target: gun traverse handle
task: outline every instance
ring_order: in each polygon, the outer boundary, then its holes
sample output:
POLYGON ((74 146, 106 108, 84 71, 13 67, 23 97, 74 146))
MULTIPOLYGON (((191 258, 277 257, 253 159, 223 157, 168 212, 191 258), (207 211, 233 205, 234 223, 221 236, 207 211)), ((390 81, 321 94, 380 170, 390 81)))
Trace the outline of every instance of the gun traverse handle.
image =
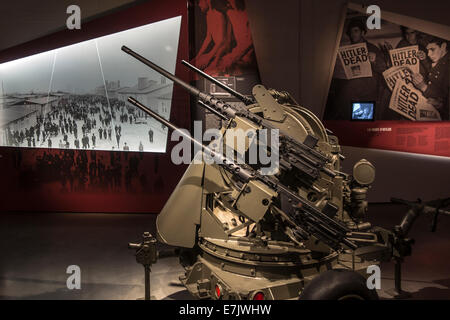
POLYGON ((139 249, 143 246, 140 244, 132 243, 128 243, 128 248, 131 249, 139 249))
POLYGON ((418 205, 411 207, 407 212, 399 225, 395 227, 397 233, 402 236, 406 236, 409 232, 413 224, 419 215, 422 211, 424 206, 422 205, 418 205))

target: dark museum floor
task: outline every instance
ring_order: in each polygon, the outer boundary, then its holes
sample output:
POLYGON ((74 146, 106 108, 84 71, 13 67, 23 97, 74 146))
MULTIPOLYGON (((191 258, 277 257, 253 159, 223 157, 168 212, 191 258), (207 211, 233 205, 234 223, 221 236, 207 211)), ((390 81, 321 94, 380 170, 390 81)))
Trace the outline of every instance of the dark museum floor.
MULTIPOLYGON (((143 284, 144 276, 143 267, 135 262, 134 251, 127 249, 127 242, 138 241, 145 230, 154 233, 155 214, 110 214, 0 213, 0 299, 138 299, 143 297, 144 288, 143 284), (78 265, 81 269, 81 290, 69 290, 66 286, 67 277, 66 270, 69 265, 78 265)), ((412 299, 450 299, 450 219, 440 216, 437 233, 429 233, 430 218, 422 215, 413 227, 411 235, 416 241, 412 256, 407 258, 403 268, 403 288, 412 293, 412 299)), ((176 257, 161 258, 152 268, 151 278, 152 294, 156 299, 192 299, 178 281, 178 276, 183 272, 176 257)), ((406 209, 403 205, 382 204, 370 205, 371 221, 385 227, 389 227, 399 222, 406 209)), ((393 263, 382 264, 382 281, 379 295, 383 298, 393 298, 387 292, 394 287, 393 274, 393 263)))

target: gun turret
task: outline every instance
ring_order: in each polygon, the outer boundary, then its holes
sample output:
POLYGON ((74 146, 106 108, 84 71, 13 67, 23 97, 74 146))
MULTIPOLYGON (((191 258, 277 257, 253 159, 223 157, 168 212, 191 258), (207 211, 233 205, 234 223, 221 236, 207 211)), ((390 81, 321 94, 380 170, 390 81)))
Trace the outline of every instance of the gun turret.
MULTIPOLYGON (((124 51, 182 87, 195 97, 199 104, 222 119, 220 131, 215 132, 213 141, 207 146, 132 97, 127 101, 137 107, 171 130, 177 131, 184 141, 189 141, 202 151, 197 153, 156 220, 157 238, 164 243, 184 249, 181 261, 187 272, 180 279, 190 292, 200 298, 234 298, 253 299, 255 292, 279 299, 291 298, 304 288, 313 276, 335 267, 349 269, 365 274, 368 265, 395 259, 396 265, 395 287, 401 292, 401 264, 404 257, 410 255, 413 240, 406 237, 415 219, 423 212, 434 213, 434 222, 439 214, 450 214, 442 209, 449 204, 446 200, 436 205, 419 204, 409 211, 400 224, 391 231, 364 221, 367 206, 366 193, 375 177, 375 168, 365 159, 355 165, 352 176, 340 171, 340 163, 343 159, 338 140, 311 111, 298 105, 288 92, 268 90, 261 85, 254 87, 250 98, 223 88, 245 103, 231 105, 199 90, 126 47, 121 47, 124 51), (265 160, 251 162, 255 151, 270 157, 270 170, 263 166, 265 160), (250 289, 245 284, 250 277, 265 279, 261 284, 250 289), (234 133, 239 130, 244 130, 245 148, 239 148, 240 137, 234 133), (267 137, 264 129, 270 131, 270 141, 265 141, 267 137), (222 295, 214 295, 214 288, 219 288, 222 295), (279 136, 271 130, 278 130, 279 136)), ((216 81, 187 63, 182 63, 218 85, 216 81)), ((183 154, 190 154, 182 144, 183 154)))
POLYGON ((128 101, 148 114, 161 123, 173 130, 177 131, 182 135, 201 148, 205 154, 212 158, 216 164, 222 167, 243 183, 247 184, 252 181, 259 181, 285 199, 291 204, 291 208, 287 213, 289 220, 295 224, 295 230, 297 235, 302 236, 304 241, 311 236, 313 236, 322 241, 335 250, 345 246, 352 249, 356 249, 357 245, 350 239, 351 233, 347 226, 333 217, 330 208, 326 206, 322 211, 317 208, 307 200, 303 198, 282 184, 273 176, 268 176, 262 175, 256 171, 237 164, 232 160, 227 158, 221 154, 216 152, 182 131, 174 125, 150 109, 133 98, 129 96, 128 101))

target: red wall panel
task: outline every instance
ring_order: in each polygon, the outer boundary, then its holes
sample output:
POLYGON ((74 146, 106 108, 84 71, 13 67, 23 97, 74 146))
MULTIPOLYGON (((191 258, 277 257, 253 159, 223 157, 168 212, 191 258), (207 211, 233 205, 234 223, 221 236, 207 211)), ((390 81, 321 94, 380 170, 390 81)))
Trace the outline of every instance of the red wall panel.
POLYGON ((426 122, 392 121, 358 122, 355 121, 329 120, 325 122, 325 126, 336 134, 339 138, 340 144, 349 146, 389 150, 432 155, 450 157, 450 122, 426 122))

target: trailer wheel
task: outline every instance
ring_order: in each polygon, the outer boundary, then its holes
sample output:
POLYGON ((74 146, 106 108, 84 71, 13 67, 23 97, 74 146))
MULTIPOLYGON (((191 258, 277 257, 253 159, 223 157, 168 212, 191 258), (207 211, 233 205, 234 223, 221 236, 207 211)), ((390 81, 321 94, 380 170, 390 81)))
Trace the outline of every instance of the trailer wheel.
POLYGON ((329 270, 315 277, 305 288, 302 292, 299 297, 300 300, 378 300, 379 298, 375 289, 371 290, 367 287, 365 278, 356 272, 342 269, 337 269, 335 270, 329 270))

